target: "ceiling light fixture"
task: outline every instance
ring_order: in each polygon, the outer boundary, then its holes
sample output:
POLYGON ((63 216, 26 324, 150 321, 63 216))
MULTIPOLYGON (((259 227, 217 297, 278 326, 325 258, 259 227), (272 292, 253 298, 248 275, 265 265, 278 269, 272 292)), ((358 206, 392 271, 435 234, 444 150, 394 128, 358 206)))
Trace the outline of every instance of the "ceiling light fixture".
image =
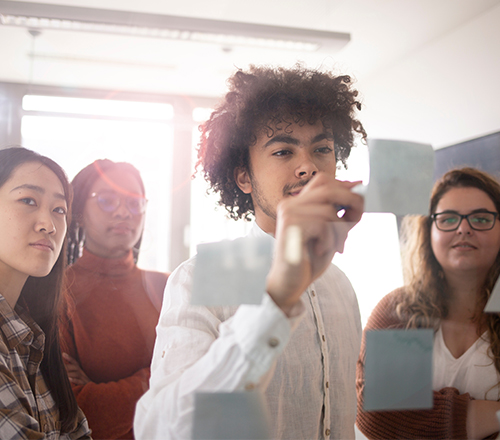
POLYGON ((24 2, 16 1, 0 0, 0 24, 7 26, 18 26, 30 29, 51 29, 102 33, 170 39, 174 40, 212 43, 227 46, 249 46, 310 52, 317 51, 333 53, 338 51, 350 41, 350 34, 345 33, 237 22, 122 11, 24 2))

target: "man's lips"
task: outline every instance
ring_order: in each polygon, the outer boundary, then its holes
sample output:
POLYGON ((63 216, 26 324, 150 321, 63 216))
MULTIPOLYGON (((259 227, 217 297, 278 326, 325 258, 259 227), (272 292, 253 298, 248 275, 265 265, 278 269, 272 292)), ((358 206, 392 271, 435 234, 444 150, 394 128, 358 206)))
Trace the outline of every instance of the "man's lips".
POLYGON ((42 239, 30 244, 30 246, 31 246, 38 249, 47 251, 51 250, 52 252, 54 249, 54 247, 51 241, 46 239, 42 239))
POLYGON ((295 196, 299 194, 307 183, 309 183, 310 179, 306 181, 302 181, 296 184, 290 185, 288 184, 284 186, 283 191, 284 196, 289 195, 295 196))

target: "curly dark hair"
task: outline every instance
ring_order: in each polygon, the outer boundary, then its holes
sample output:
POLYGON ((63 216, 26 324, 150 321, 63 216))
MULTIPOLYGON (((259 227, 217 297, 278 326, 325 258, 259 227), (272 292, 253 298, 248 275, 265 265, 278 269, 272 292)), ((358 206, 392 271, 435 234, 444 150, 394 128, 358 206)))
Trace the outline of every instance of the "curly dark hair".
POLYGON ((354 142, 355 134, 360 135, 366 142, 366 133, 362 125, 355 117, 355 111, 361 109, 361 103, 357 100, 358 92, 350 87, 351 79, 348 75, 336 76, 332 73, 305 68, 299 64, 290 69, 252 66, 247 72, 239 70, 228 80, 229 91, 223 100, 212 113, 209 120, 200 126, 201 138, 199 146, 197 168, 201 165, 204 177, 210 185, 212 191, 220 194, 219 204, 227 209, 229 216, 235 220, 241 218, 249 220, 254 211, 251 195, 243 193, 237 185, 233 175, 235 168, 240 167, 250 171, 249 156, 249 147, 255 143, 258 135, 265 129, 271 138, 276 127, 286 130, 292 124, 314 124, 321 120, 324 127, 333 133, 336 159, 345 166, 354 142))

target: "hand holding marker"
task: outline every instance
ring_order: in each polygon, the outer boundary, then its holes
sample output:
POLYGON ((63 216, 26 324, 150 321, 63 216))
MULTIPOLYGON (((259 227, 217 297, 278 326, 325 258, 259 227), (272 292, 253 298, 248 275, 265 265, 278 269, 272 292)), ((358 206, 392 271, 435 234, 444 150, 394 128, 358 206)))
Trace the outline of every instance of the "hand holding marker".
MULTIPOLYGON (((302 258, 302 233, 300 228, 296 225, 292 225, 287 228, 286 233, 286 239, 285 258, 287 262, 292 265, 298 265, 302 258)), ((352 189, 352 192, 364 197, 367 191, 367 185, 363 185, 361 181, 352 189)), ((336 205, 337 212, 344 210, 349 209, 349 206, 336 205)))

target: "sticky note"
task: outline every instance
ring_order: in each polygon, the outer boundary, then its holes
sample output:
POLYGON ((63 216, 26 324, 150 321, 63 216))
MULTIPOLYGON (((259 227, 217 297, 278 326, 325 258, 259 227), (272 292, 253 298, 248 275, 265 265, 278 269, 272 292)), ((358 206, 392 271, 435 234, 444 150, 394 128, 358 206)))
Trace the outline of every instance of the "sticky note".
POLYGON ((365 198, 365 212, 388 212, 403 216, 409 214, 417 214, 426 215, 428 211, 428 205, 433 184, 434 164, 434 151, 431 145, 404 141, 373 139, 368 139, 370 170, 370 178, 365 198))
POLYGON ((364 411, 382 410, 425 409, 433 407, 432 379, 432 358, 434 333, 432 329, 412 329, 410 330, 390 330, 368 331, 366 337, 365 379, 364 396, 364 411))
POLYGON ((195 406, 193 418, 192 440, 215 440, 270 439, 267 407, 263 395, 256 391, 226 393, 196 393, 195 398, 195 406))
POLYGON ((489 313, 499 313, 500 311, 500 278, 498 278, 496 282, 489 298, 485 307, 484 312, 489 313))
POLYGON ((266 278, 272 262, 273 238, 269 237, 246 237, 233 240, 224 240, 219 242, 202 244, 198 245, 193 278, 193 283, 191 304, 213 306, 249 304, 260 304, 266 287, 266 278))

